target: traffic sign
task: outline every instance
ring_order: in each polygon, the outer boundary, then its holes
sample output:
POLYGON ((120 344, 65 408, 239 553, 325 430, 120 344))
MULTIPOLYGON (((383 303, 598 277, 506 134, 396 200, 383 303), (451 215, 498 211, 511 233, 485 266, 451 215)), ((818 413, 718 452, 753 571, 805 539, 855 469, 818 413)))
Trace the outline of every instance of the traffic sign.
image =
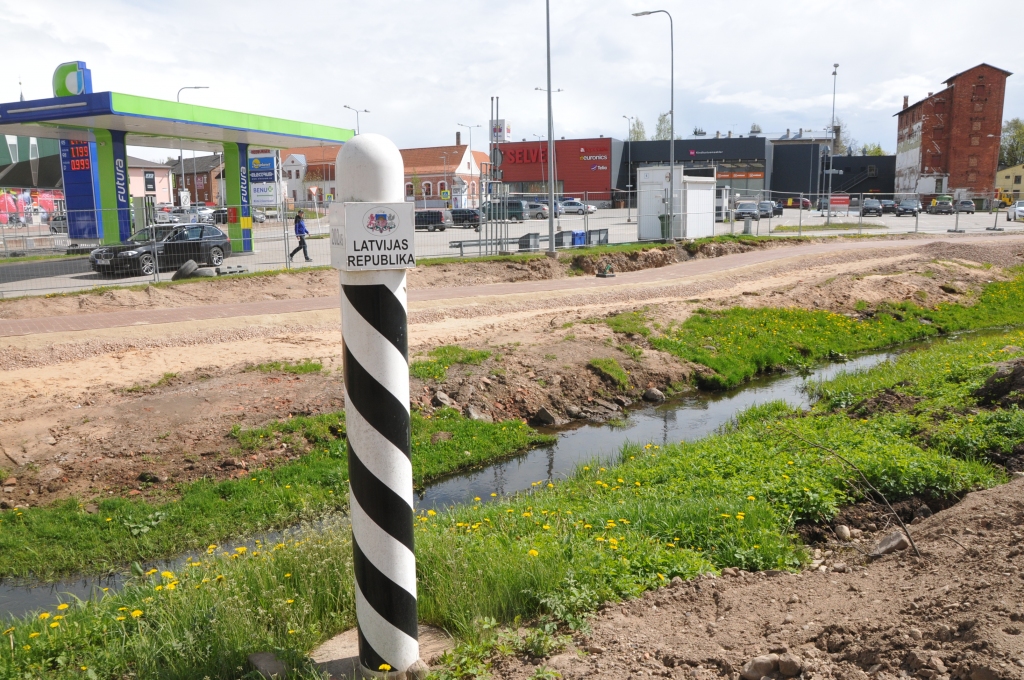
POLYGON ((451 192, 448 190, 443 190, 440 192, 440 196, 442 200, 449 200, 451 197, 451 192))
POLYGON ((499 148, 494 148, 491 153, 491 162, 494 167, 500 167, 503 162, 503 154, 499 148))

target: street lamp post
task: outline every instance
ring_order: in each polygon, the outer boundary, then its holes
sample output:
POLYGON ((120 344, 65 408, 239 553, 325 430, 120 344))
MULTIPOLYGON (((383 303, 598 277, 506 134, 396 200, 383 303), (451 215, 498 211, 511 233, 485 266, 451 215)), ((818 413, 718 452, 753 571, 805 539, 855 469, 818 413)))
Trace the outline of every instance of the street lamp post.
MULTIPOLYGON (((469 139, 469 149, 471 177, 471 183, 473 180, 473 167, 476 162, 473 156, 472 133, 472 129, 482 127, 482 125, 469 125, 460 123, 456 126, 464 127, 468 129, 469 139)), ((479 206, 479 200, 477 200, 478 204, 479 206)))
POLYGON ((550 0, 545 0, 546 18, 546 65, 547 87, 548 163, 549 235, 549 244, 547 256, 553 258, 557 257, 555 246, 555 213, 554 190, 554 147, 553 124, 552 93, 551 64, 550 15, 550 0))
POLYGON ((826 224, 830 225, 832 209, 831 203, 832 193, 832 177, 834 172, 835 140, 835 108, 836 86, 837 72, 839 64, 834 63, 833 80, 832 120, 830 128, 830 136, 831 142, 830 146, 829 167, 828 171, 829 175, 828 184, 828 214, 826 224))
POLYGON ((359 116, 360 112, 369 113, 370 111, 365 109, 361 110, 352 107, 346 104, 342 107, 354 111, 356 115, 357 121, 357 135, 361 134, 360 127, 359 116))
MULTIPOLYGON (((182 175, 182 185, 184 185, 185 175, 185 169, 183 159, 183 143, 181 138, 179 136, 179 162, 181 166, 182 175)), ((196 90, 201 89, 209 89, 209 86, 187 86, 179 89, 176 96, 177 103, 180 103, 180 95, 182 91, 192 89, 196 90)), ((194 175, 195 173, 195 160, 194 162, 194 175)), ((195 188, 195 181, 193 184, 193 188, 195 188)), ((179 206, 180 204, 180 193, 179 195, 179 206)), ((198 199, 198 192, 196 188, 197 194, 198 199)))
POLYGON ((669 236, 671 240, 674 226, 674 189, 675 185, 674 176, 674 105, 674 24, 671 14, 665 10, 635 12, 632 16, 646 16, 663 12, 669 18, 670 24, 670 174, 669 181, 670 185, 669 194, 669 236))
POLYGON ((633 126, 633 122, 634 117, 623 115, 623 118, 627 119, 628 123, 626 142, 628 146, 627 149, 627 195, 626 199, 627 205, 627 223, 631 222, 630 188, 632 188, 631 179, 631 139, 633 126))

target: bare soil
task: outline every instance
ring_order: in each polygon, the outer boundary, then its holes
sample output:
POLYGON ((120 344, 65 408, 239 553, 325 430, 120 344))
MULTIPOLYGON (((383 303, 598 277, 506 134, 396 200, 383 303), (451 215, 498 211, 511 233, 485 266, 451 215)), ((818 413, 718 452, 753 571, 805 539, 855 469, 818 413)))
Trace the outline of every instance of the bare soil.
POLYGON ((736 573, 684 583, 677 582, 630 602, 606 605, 592 620, 592 633, 577 638, 569 650, 547 660, 508 658, 494 670, 498 680, 526 680, 542 665, 559 672, 563 678, 639 678, 752 679, 760 672, 774 680, 795 676, 807 680, 890 680, 913 677, 923 680, 1021 680, 1024 668, 1024 478, 1008 484, 968 495, 963 501, 909 526, 921 557, 908 548, 871 561, 863 554, 892 531, 892 527, 877 527, 843 543, 834 538, 814 549, 816 558, 808 570, 794 574, 782 572, 736 573), (761 670, 749 663, 758 656, 765 665, 761 670))
MULTIPOLYGON (((251 427, 297 414, 333 412, 342 408, 341 347, 337 309, 317 312, 4 338, 0 342, 0 478, 16 477, 0 500, 21 505, 47 503, 74 495, 84 499, 118 494, 173 497, 176 483, 204 477, 225 478, 239 471, 221 463, 237 454, 232 426, 251 427), (297 361, 308 358, 322 362, 325 373, 298 375, 246 370, 267 361, 297 361), (167 481, 140 483, 143 471, 167 481)), ((1005 267, 1024 263, 1024 246, 995 240, 992 245, 922 243, 912 249, 851 251, 784 260, 711 274, 602 289, 416 303, 410 310, 410 350, 414 362, 442 343, 489 350, 493 355, 480 366, 453 366, 442 382, 412 380, 414 406, 431 410, 438 390, 450 395, 458 407, 491 419, 520 418, 539 424, 558 424, 572 419, 614 419, 650 386, 668 393, 686 389, 693 372, 704 370, 651 348, 643 337, 616 334, 600 320, 610 314, 643 309, 653 323, 681 322, 700 307, 795 306, 867 315, 878 301, 969 302, 984 283, 1006 277, 1005 267), (615 358, 629 375, 630 388, 623 390, 588 366, 596 358, 615 358)), ((212 304, 281 295, 335 295, 338 281, 332 272, 319 271, 218 282, 226 287, 199 284, 88 296, 42 298, 0 304, 0 310, 69 313, 84 299, 101 311, 119 307, 212 304)), ((573 263, 537 259, 538 270, 509 267, 507 263, 463 263, 420 268, 413 275, 436 277, 431 286, 478 276, 550 276, 555 266, 568 269, 573 263)), ((668 256, 690 257, 681 248, 661 254, 614 256, 614 267, 663 266, 668 256)), ((249 464, 269 465, 303 451, 263 450, 264 458, 249 464)), ((577 267, 600 267, 600 259, 577 267)))

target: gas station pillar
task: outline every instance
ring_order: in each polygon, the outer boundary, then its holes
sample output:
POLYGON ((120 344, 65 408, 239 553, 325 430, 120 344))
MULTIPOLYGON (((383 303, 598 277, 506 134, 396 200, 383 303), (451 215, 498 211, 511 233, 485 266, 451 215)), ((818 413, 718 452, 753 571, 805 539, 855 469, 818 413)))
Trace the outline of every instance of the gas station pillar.
POLYGON ((99 192, 96 202, 103 243, 116 244, 127 240, 132 231, 129 197, 129 184, 125 138, 126 133, 122 131, 99 129, 94 129, 93 134, 96 141, 96 160, 99 182, 99 192))
POLYGON ((228 228, 228 234, 231 240, 232 252, 249 252, 253 251, 252 234, 252 221, 250 207, 248 167, 248 144, 225 142, 223 146, 224 154, 224 173, 228 228))

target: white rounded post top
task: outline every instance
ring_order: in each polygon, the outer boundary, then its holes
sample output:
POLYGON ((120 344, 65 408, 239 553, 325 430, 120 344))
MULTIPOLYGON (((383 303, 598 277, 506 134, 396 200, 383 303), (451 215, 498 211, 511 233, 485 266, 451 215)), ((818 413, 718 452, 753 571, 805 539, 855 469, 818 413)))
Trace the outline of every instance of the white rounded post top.
POLYGON ((401 155, 395 144, 388 138, 378 134, 369 133, 355 136, 343 145, 336 159, 336 176, 338 187, 337 200, 343 202, 404 202, 404 163, 401 155))

